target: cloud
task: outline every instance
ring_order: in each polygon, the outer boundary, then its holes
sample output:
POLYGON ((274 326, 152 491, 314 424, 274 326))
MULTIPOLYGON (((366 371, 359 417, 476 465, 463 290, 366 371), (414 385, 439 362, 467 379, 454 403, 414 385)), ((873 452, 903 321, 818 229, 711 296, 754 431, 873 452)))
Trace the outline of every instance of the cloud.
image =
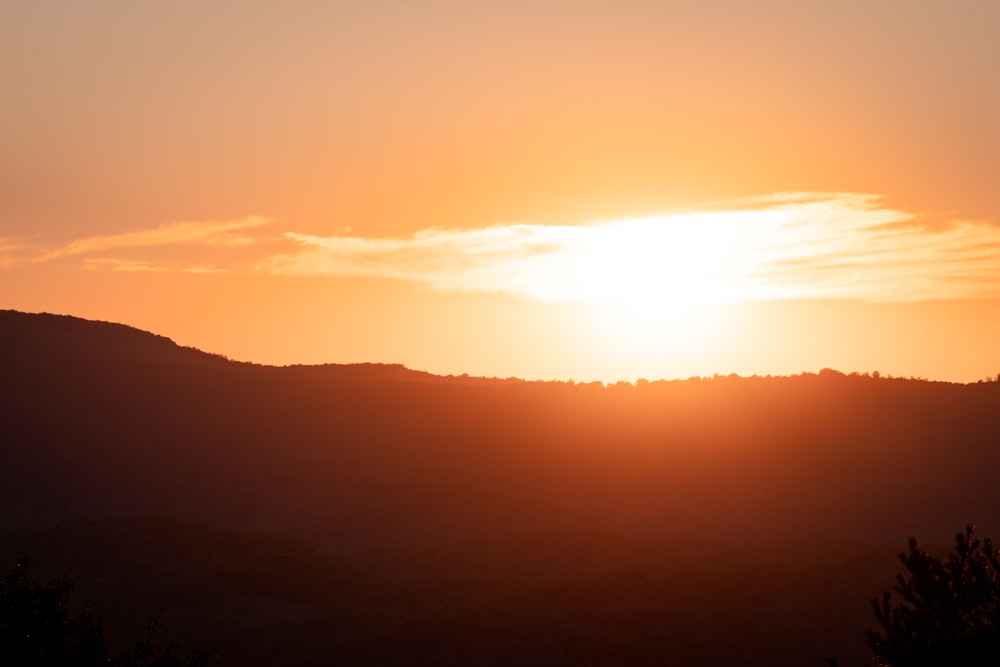
POLYGON ((282 276, 316 276, 394 279, 441 291, 508 293, 544 302, 621 302, 647 313, 677 311, 698 304, 738 303, 756 300, 830 298, 890 302, 1000 297, 1000 227, 982 222, 917 215, 886 206, 878 196, 852 193, 780 193, 768 196, 710 204, 649 216, 555 226, 520 223, 465 229, 426 229, 404 238, 365 238, 344 227, 337 235, 261 232, 272 220, 257 216, 225 221, 171 222, 152 229, 76 240, 55 248, 40 247, 36 240, 0 238, 0 269, 30 263, 75 260, 87 269, 123 272, 160 272, 211 273, 249 270, 282 276))
POLYGON ((37 238, 29 239, 0 238, 0 268, 7 269, 26 264, 38 264, 78 257, 85 267, 91 269, 104 268, 117 271, 190 272, 204 273, 224 271, 209 260, 191 265, 190 256, 206 250, 211 251, 212 259, 221 259, 223 253, 231 254, 253 248, 260 243, 259 228, 274 223, 271 219, 259 216, 250 216, 245 218, 218 221, 214 220, 169 222, 154 228, 75 240, 61 246, 45 247, 37 238), (177 262, 178 249, 184 253, 184 261, 177 262))
POLYGON ((225 269, 201 265, 195 266, 174 266, 160 265, 144 261, 109 258, 89 258, 84 261, 84 266, 89 269, 105 269, 122 272, 171 273, 224 273, 229 272, 225 269))
POLYGON ((97 253, 112 250, 177 245, 238 246, 253 244, 253 237, 240 232, 270 224, 272 220, 258 215, 239 219, 222 221, 186 221, 165 223, 156 228, 141 230, 114 235, 98 236, 74 241, 66 245, 50 251, 41 257, 40 262, 67 256, 97 253))
POLYGON ((457 290, 520 291, 524 280, 536 275, 550 259, 568 251, 581 229, 574 227, 552 227, 518 224, 469 230, 430 230, 419 232, 409 239, 366 239, 358 237, 322 237, 291 233, 283 235, 305 247, 300 252, 272 257, 260 264, 262 270, 281 275, 302 275, 353 276, 394 279, 417 282, 436 289, 457 290))
POLYGON ((258 264, 258 270, 280 275, 390 278, 417 283, 436 290, 506 292, 545 301, 612 300, 642 302, 652 307, 681 303, 731 303, 751 300, 837 298, 873 301, 910 301, 1000 296, 1000 228, 977 221, 955 221, 945 224, 888 207, 877 196, 851 193, 782 193, 645 217, 559 226, 515 224, 458 230, 429 229, 405 238, 284 234, 299 246, 295 252, 269 257, 258 264))

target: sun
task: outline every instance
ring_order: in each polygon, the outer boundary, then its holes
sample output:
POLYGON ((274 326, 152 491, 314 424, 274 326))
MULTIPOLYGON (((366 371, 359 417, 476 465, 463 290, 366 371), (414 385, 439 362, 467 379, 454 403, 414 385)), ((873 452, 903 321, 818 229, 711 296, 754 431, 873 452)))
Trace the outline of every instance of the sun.
POLYGON ((742 302, 753 297, 752 258, 748 254, 746 231, 757 226, 748 223, 750 212, 741 214, 723 213, 700 213, 688 215, 657 216, 606 222, 591 227, 589 232, 562 256, 561 276, 571 276, 574 283, 570 289, 580 301, 623 307, 635 318, 652 323, 675 322, 683 319, 699 308, 742 302))
POLYGON ((707 225, 685 224, 681 221, 640 220, 623 222, 605 227, 601 246, 609 268, 604 278, 607 289, 599 298, 620 301, 637 317, 652 322, 674 321, 689 313, 693 307, 716 302, 724 298, 728 287, 725 283, 723 252, 707 225))

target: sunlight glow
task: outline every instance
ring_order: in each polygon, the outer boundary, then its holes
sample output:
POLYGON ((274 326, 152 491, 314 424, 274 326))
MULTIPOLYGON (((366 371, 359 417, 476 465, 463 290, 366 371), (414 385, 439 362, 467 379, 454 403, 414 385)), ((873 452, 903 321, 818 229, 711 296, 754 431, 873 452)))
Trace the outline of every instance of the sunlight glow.
POLYGON ((563 256, 564 268, 558 274, 575 277, 569 285, 551 285, 542 280, 535 291, 536 296, 550 300, 571 299, 623 303, 632 314, 649 321, 671 321, 687 314, 696 306, 737 303, 757 296, 748 277, 756 257, 750 252, 753 231, 760 231, 762 223, 771 222, 775 215, 763 216, 757 212, 709 212, 685 215, 663 216, 616 221, 595 225, 592 233, 563 256))
POLYGON ((1000 297, 1000 227, 977 221, 932 219, 890 208, 877 196, 847 193, 786 193, 688 208, 680 211, 570 225, 506 224, 455 229, 426 228, 404 238, 355 236, 341 225, 341 235, 325 236, 268 230, 275 222, 262 216, 232 220, 166 223, 157 228, 76 240, 59 247, 39 248, 29 239, 0 239, 0 268, 10 269, 20 264, 75 263, 96 271, 155 273, 216 273, 395 280, 440 292, 507 294, 543 303, 573 303, 627 315, 640 323, 690 322, 694 311, 758 302, 827 299, 892 303, 1000 297))
POLYGON ((281 275, 315 275, 387 278, 415 282, 435 290, 508 293, 547 303, 564 302, 624 306, 632 315, 646 322, 670 322, 689 315, 694 308, 788 299, 846 299, 887 302, 906 302, 954 298, 978 298, 1000 296, 1000 229, 984 223, 961 221, 932 225, 914 215, 885 207, 878 196, 846 193, 787 193, 649 216, 558 226, 515 224, 456 230, 425 229, 409 239, 313 236, 287 232, 284 237, 301 245, 297 253, 271 256, 258 264, 258 270, 281 275))

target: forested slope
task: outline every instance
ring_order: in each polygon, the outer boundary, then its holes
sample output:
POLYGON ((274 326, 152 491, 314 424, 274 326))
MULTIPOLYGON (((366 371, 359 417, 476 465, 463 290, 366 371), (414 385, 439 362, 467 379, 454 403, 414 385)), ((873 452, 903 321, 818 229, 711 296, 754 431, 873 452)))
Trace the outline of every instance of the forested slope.
POLYGON ((0 311, 0 526, 6 531, 8 551, 37 551, 53 570, 73 568, 95 596, 107 596, 115 609, 132 609, 133 602, 93 582, 120 575, 94 572, 73 559, 88 548, 67 546, 67 532, 78 534, 110 564, 135 552, 131 536, 112 549, 103 534, 151 531, 155 539, 187 544, 286 535, 309 563, 298 579, 342 582, 312 600, 284 599, 307 583, 291 584, 275 571, 219 589, 204 589, 203 579, 227 576, 195 561, 227 562, 201 548, 189 564, 198 575, 172 589, 214 590, 191 601, 168 598, 154 605, 199 642, 210 627, 230 654, 272 626, 288 637, 304 637, 326 625, 342 629, 301 655, 304 665, 338 647, 356 664, 451 664, 530 664, 658 664, 664 651, 679 665, 723 665, 741 650, 774 664, 823 664, 827 655, 862 657, 867 598, 891 585, 892 555, 910 534, 942 542, 971 520, 987 534, 1000 525, 994 478, 1000 459, 1000 382, 961 385, 836 373, 767 378, 724 377, 608 386, 447 377, 378 364, 279 368, 228 361, 122 325, 0 311), (111 517, 143 517, 138 524, 106 524, 111 517), (727 642, 712 643, 718 628, 726 628, 727 642))

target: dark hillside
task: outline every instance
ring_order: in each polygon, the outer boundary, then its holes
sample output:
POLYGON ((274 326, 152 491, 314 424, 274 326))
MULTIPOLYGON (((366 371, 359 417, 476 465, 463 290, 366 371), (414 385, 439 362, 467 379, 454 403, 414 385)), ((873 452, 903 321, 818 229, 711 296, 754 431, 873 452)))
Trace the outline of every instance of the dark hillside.
POLYGON ((222 526, 293 534, 324 548, 419 544, 457 537, 473 538, 553 530, 600 530, 633 538, 716 537, 775 539, 816 535, 898 542, 911 534, 944 534, 974 518, 986 529, 1000 524, 1000 510, 993 496, 993 471, 1000 462, 996 418, 1000 404, 1000 383, 959 385, 825 373, 781 378, 727 378, 612 386, 545 383, 431 382, 425 374, 377 366, 276 368, 229 362, 126 327, 63 318, 5 313, 0 320, 0 379, 2 436, 6 465, 0 473, 6 525, 126 513, 153 514, 208 521, 222 526))
MULTIPOLYGON (((614 656, 630 651, 626 664, 660 664, 654 657, 669 647, 676 664, 723 664, 741 649, 772 664, 799 664, 813 654, 820 665, 828 655, 863 658, 863 621, 869 614, 866 597, 892 584, 852 573, 893 570, 892 554, 912 535, 943 542, 970 520, 996 535, 1000 517, 994 482, 1000 459, 1000 382, 960 385, 825 372, 778 378, 723 377, 609 386, 440 377, 381 364, 276 368, 228 361, 125 326, 5 311, 0 316, 0 528, 22 535, 50 529, 57 521, 152 515, 224 530, 286 535, 366 573, 393 581, 392 628, 343 635, 344 643, 372 637, 371 651, 353 643, 354 664, 446 664, 445 660, 393 662, 393 644, 422 646, 427 656, 454 654, 454 664, 488 664, 490 652, 507 656, 498 664, 577 664, 590 655, 596 664, 623 664, 614 656), (749 626, 721 648, 693 623, 749 626), (770 643, 785 626, 800 628, 796 650, 770 643), (853 560, 866 553, 886 554, 885 565, 853 560), (498 644, 505 631, 518 641, 498 644)), ((378 595, 365 587, 346 615, 360 620, 378 595)))
POLYGON ((503 571, 450 571, 450 564, 484 554, 483 544, 445 549, 446 561, 430 566, 425 574, 388 581, 289 539, 238 533, 154 518, 65 522, 49 529, 0 534, 0 562, 13 563, 14 545, 35 555, 34 568, 42 580, 68 573, 77 584, 76 603, 92 600, 114 648, 126 646, 138 636, 149 619, 157 618, 163 640, 213 650, 220 665, 498 665, 633 665, 638 666, 825 665, 827 655, 864 658, 859 630, 868 620, 865 596, 891 578, 893 568, 890 550, 849 554, 848 544, 730 546, 711 542, 663 545, 652 552, 591 535, 538 537, 544 548, 581 548, 588 553, 581 559, 551 553, 546 577, 538 574, 537 562, 526 570, 526 543, 493 544, 515 560, 503 571))
POLYGON ((191 367, 217 367, 226 363, 222 357, 178 346, 170 339, 120 324, 101 322, 50 314, 31 314, 3 309, 0 313, 0 345, 5 363, 21 372, 43 368, 46 360, 63 365, 74 359, 84 363, 162 365, 181 365, 191 367), (17 369, 18 362, 24 365, 17 369))

